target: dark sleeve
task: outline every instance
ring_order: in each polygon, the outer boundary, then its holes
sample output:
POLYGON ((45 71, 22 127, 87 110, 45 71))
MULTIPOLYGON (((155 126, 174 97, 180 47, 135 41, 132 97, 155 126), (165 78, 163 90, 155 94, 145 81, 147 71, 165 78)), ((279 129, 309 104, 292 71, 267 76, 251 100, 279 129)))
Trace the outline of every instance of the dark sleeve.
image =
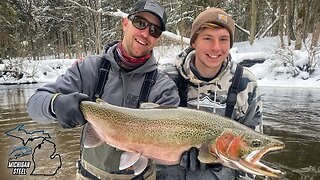
POLYGON ((90 96, 93 94, 94 84, 97 77, 97 69, 98 65, 97 58, 93 56, 89 56, 84 60, 79 62, 75 62, 64 74, 59 76, 55 82, 46 84, 42 87, 38 88, 34 94, 30 97, 27 103, 27 112, 31 118, 39 123, 48 123, 53 122, 55 118, 52 115, 50 109, 50 103, 52 96, 56 93, 67 94, 75 92, 79 92, 84 93, 90 96))

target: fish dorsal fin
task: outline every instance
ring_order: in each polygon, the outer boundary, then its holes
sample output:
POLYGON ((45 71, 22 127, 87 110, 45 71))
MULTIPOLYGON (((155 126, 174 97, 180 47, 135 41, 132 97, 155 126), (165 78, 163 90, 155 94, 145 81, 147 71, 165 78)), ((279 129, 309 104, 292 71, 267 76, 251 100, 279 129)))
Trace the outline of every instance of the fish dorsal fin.
POLYGON ((124 152, 123 154, 122 152, 120 159, 119 170, 123 170, 131 166, 136 163, 139 159, 141 155, 140 153, 132 152, 124 152))
POLYGON ((205 163, 215 163, 217 161, 217 157, 210 153, 209 151, 208 144, 204 144, 200 147, 199 152, 198 158, 200 162, 205 163))
POLYGON ((88 126, 87 124, 85 131, 86 131, 85 135, 86 134, 84 141, 84 147, 87 148, 93 148, 98 146, 104 143, 105 141, 102 140, 97 133, 94 128, 92 124, 88 122, 88 126))
POLYGON ((148 164, 148 158, 147 158, 144 156, 140 156, 140 157, 137 162, 132 165, 134 172, 135 175, 138 175, 142 173, 147 166, 148 164))
POLYGON ((167 106, 161 105, 154 103, 148 102, 144 102, 146 103, 141 103, 139 108, 142 109, 167 109, 176 108, 178 107, 171 106, 167 106))
POLYGON ((141 103, 139 108, 142 109, 149 109, 160 108, 161 106, 159 104, 147 102, 145 103, 141 103))

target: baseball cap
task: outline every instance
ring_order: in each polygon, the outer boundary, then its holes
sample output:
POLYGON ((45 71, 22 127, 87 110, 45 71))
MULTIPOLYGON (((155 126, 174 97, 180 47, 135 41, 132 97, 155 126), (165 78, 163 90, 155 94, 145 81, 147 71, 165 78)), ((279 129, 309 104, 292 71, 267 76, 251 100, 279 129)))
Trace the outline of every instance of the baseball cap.
POLYGON ((163 31, 167 30, 166 29, 165 25, 167 20, 167 15, 163 7, 157 1, 153 0, 138 0, 130 10, 129 15, 130 16, 137 13, 142 12, 149 12, 151 13, 159 19, 160 23, 160 29, 163 31))

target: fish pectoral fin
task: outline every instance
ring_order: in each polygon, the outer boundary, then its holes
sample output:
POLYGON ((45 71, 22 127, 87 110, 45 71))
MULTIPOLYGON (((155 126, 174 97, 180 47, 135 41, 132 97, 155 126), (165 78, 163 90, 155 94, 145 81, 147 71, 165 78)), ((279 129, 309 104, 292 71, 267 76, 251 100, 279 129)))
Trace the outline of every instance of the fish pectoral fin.
POLYGON ((85 128, 85 132, 84 145, 85 148, 93 148, 98 146, 104 143, 105 141, 102 140, 95 130, 92 124, 88 122, 88 123, 85 128))
POLYGON ((141 154, 140 153, 132 152, 123 152, 121 155, 120 159, 119 170, 122 170, 126 169, 134 164, 138 161, 141 156, 141 154))
POLYGON ((205 163, 215 163, 217 161, 217 157, 213 155, 209 152, 209 149, 208 144, 203 144, 200 148, 199 150, 198 159, 200 162, 205 163))
POLYGON ((136 175, 138 175, 142 173, 147 166, 148 164, 148 158, 147 158, 139 153, 133 152, 125 152, 121 154, 120 161, 119 170, 123 170, 128 168, 131 167, 133 168, 135 176, 136 175))
POLYGON ((137 162, 132 165, 134 172, 135 175, 138 175, 142 173, 147 166, 148 164, 148 158, 147 158, 144 156, 140 156, 140 157, 137 162))

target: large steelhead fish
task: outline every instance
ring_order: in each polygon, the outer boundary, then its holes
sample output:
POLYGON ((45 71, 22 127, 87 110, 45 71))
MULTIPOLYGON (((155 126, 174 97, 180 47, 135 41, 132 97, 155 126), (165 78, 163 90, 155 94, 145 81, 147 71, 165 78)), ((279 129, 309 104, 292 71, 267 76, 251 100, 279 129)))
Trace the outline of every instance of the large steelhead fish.
POLYGON ((143 104, 141 109, 134 109, 115 106, 102 101, 96 102, 84 101, 80 103, 80 108, 86 120, 89 122, 87 131, 90 135, 85 141, 85 147, 95 147, 105 142, 110 145, 121 150, 125 151, 121 156, 119 169, 122 170, 132 166, 136 174, 141 173, 146 167, 148 162, 148 158, 154 159, 160 163, 168 165, 179 164, 182 153, 193 147, 199 148, 199 154, 198 159, 204 163, 219 163, 231 168, 240 170, 257 175, 275 177, 281 177, 284 173, 279 170, 273 169, 260 162, 261 157, 270 151, 279 150, 284 148, 284 143, 278 140, 257 132, 233 120, 212 113, 184 108, 167 108, 151 103, 143 104))

